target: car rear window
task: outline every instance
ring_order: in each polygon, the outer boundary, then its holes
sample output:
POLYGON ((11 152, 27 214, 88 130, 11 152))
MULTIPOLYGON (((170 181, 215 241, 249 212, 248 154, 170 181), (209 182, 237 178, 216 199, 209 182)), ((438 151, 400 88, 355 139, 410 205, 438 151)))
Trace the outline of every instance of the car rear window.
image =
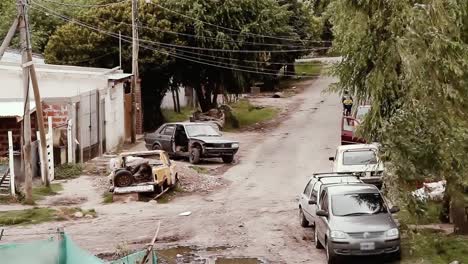
POLYGON ((355 150, 345 151, 343 154, 343 165, 361 165, 376 164, 377 162, 377 158, 376 154, 374 150, 368 149, 370 150, 355 150))
POLYGON ((330 177, 322 177, 320 181, 324 184, 343 183, 359 183, 361 182, 357 177, 353 176, 343 176, 345 177, 337 176, 334 176, 330 177))
POLYGON ((355 193, 351 194, 347 194, 333 195, 331 199, 333 215, 338 216, 347 216, 368 215, 380 213, 387 212, 385 205, 380 193, 355 193))

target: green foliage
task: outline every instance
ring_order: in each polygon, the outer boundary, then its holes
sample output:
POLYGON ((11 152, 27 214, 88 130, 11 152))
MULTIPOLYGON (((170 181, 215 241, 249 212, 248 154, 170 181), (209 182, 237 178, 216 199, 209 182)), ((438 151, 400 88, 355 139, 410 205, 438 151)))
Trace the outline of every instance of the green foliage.
POLYGON ((295 66, 296 74, 299 75, 319 75, 322 69, 322 64, 319 62, 307 62, 305 63, 296 63, 295 66))
POLYGON ((61 164, 55 168, 55 178, 58 179, 70 179, 75 178, 81 175, 83 170, 82 166, 79 164, 61 164))
POLYGON ((431 0, 415 3, 409 0, 393 1, 359 1, 335 0, 329 5, 335 38, 335 49, 344 56, 344 60, 333 70, 340 80, 335 90, 349 89, 359 101, 370 100, 373 106, 359 132, 370 141, 378 141, 382 143, 382 154, 390 169, 387 186, 393 187, 395 193, 400 194, 401 188, 414 188, 410 182, 427 178, 446 179, 448 185, 447 190, 453 199, 459 200, 467 181, 468 162, 465 157, 468 146, 468 118, 467 114, 468 76, 468 46, 466 32, 468 18, 466 1, 458 0, 451 1, 431 0))
POLYGON ((113 193, 109 192, 104 192, 103 195, 103 203, 106 204, 113 203, 113 193))
MULTIPOLYGON (((249 101, 245 100, 240 100, 232 105, 231 105, 234 115, 239 122, 240 128, 244 128, 258 123, 268 121, 276 117, 279 112, 279 110, 275 108, 271 107, 259 107, 252 105, 249 101)), ((227 129, 233 129, 228 126, 227 129)))
POLYGON ((422 231, 414 233, 409 231, 402 240, 403 255, 403 259, 402 263, 441 264, 451 263, 451 262, 456 260, 462 263, 468 263, 468 238, 463 236, 447 235, 439 233, 435 233, 428 231, 422 231))
POLYGON ((33 189, 32 195, 33 193, 33 200, 36 201, 41 200, 45 198, 45 196, 51 196, 59 194, 57 193, 63 190, 63 188, 61 184, 59 183, 53 183, 49 185, 51 186, 49 187, 48 187, 43 186, 35 187, 33 189))
POLYGON ((31 208, 33 209, 20 210, 8 211, 0 212, 0 226, 5 225, 30 224, 36 224, 49 221, 58 220, 58 218, 56 215, 56 210, 48 208, 31 208))
POLYGON ((200 174, 206 174, 210 171, 207 168, 198 166, 189 166, 189 168, 193 169, 195 171, 200 174))
POLYGON ((162 109, 163 115, 166 121, 169 122, 179 122, 188 121, 192 113, 193 109, 188 107, 181 107, 180 111, 182 112, 178 113, 170 109, 162 109))
POLYGON ((421 202, 415 202, 411 203, 403 208, 401 210, 397 215, 399 222, 404 225, 418 225, 435 224, 440 222, 440 214, 442 210, 442 204, 434 202, 427 202, 429 203, 421 202))

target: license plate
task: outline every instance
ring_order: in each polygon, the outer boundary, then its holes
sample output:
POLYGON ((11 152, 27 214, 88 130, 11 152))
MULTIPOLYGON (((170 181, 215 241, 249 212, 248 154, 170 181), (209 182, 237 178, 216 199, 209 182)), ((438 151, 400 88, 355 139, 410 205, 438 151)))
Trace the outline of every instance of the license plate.
POLYGON ((360 249, 363 250, 374 250, 375 248, 375 243, 373 242, 363 242, 365 243, 360 243, 360 249))

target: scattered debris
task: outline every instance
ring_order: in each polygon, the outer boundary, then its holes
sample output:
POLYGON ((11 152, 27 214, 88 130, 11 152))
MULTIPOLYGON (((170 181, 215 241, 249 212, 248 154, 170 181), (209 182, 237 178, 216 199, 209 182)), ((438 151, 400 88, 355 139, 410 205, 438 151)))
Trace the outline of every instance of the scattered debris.
POLYGON ((81 218, 85 215, 80 211, 79 211, 73 214, 75 215, 72 215, 76 218, 81 218))
POLYGON ((279 92, 275 92, 277 93, 274 93, 272 97, 275 98, 282 98, 283 97, 283 93, 279 92))
POLYGON ((446 181, 439 181, 437 182, 423 183, 423 187, 420 188, 412 192, 413 196, 417 199, 421 201, 433 200, 434 201, 442 201, 444 196, 446 181))
POLYGON ((187 212, 180 213, 179 216, 188 216, 192 214, 190 211, 185 211, 187 212))

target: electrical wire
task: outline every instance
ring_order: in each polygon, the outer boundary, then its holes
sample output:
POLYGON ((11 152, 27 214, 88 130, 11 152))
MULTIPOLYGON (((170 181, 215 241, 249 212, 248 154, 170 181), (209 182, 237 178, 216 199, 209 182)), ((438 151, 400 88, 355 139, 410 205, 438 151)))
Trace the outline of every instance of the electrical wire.
POLYGON ((123 3, 125 2, 129 2, 131 0, 123 0, 116 2, 104 4, 75 4, 59 2, 54 1, 50 0, 40 0, 43 1, 48 2, 52 4, 59 5, 61 5, 71 7, 85 8, 100 7, 105 7, 123 3))
MULTIPOLYGON (((311 51, 324 50, 329 48, 327 47, 319 47, 304 49, 279 50, 232 50, 212 48, 208 48, 188 46, 161 42, 154 41, 143 39, 139 39, 139 41, 154 44, 171 47, 174 47, 182 49, 187 49, 200 50, 218 52, 244 53, 285 53, 300 52, 311 51)), ((38 6, 50 12, 55 12, 46 7, 36 3, 37 2, 32 2, 31 4, 38 6)), ((73 18, 68 18, 77 21, 79 21, 73 18)))
POLYGON ((228 30, 232 32, 236 32, 241 33, 236 35, 248 35, 261 37, 266 38, 281 40, 286 40, 296 42, 300 41, 301 40, 282 37, 272 36, 253 33, 247 32, 243 32, 240 30, 235 29, 217 25, 212 23, 207 22, 181 13, 170 9, 161 5, 154 3, 150 0, 146 2, 153 5, 154 5, 169 12, 176 14, 182 17, 208 25, 216 27, 221 29, 228 30))
MULTIPOLYGON (((269 43, 263 43, 246 41, 234 40, 230 39, 224 40, 220 40, 214 37, 199 36, 192 34, 178 32, 156 28, 150 27, 140 22, 137 26, 138 28, 145 29, 155 32, 155 31, 167 33, 177 35, 188 37, 196 39, 201 39, 210 40, 216 42, 228 43, 237 44, 248 44, 261 46, 288 47, 304 47, 304 45, 293 45, 285 44, 277 43, 279 44, 269 43)), ((121 21, 117 21, 109 19, 95 18, 101 21, 108 22, 119 24, 122 24, 127 26, 132 27, 132 24, 121 21)), ((329 42, 331 41, 306 41, 312 43, 318 43, 329 42)), ((38 0, 40 1, 51 2, 48 0, 38 0)))
MULTIPOLYGON (((183 59, 181 60, 189 61, 200 64, 225 69, 245 72, 259 74, 274 76, 278 76, 278 74, 274 74, 265 72, 254 71, 241 69, 238 68, 225 66, 217 64, 204 62, 197 60, 192 57, 177 55, 169 52, 158 50, 153 47, 147 46, 140 44, 139 46, 148 50, 150 50, 176 58, 183 59)), ((64 20, 78 25, 100 33, 105 34, 109 36, 114 38, 119 39, 118 34, 108 31, 103 30, 86 24, 80 21, 64 16, 35 3, 31 3, 34 5, 41 6, 41 8, 45 9, 53 15, 58 17, 64 20)), ((124 41, 128 43, 132 43, 131 39, 132 37, 122 35, 124 36, 123 42, 124 41)), ((282 76, 298 77, 298 75, 289 75, 283 74, 282 76)), ((31 8, 44 12, 44 10, 31 6, 31 8)), ((300 75, 306 77, 315 77, 312 75, 300 75)), ((246 66, 236 65, 230 64, 230 65, 242 67, 248 67, 246 66)))

